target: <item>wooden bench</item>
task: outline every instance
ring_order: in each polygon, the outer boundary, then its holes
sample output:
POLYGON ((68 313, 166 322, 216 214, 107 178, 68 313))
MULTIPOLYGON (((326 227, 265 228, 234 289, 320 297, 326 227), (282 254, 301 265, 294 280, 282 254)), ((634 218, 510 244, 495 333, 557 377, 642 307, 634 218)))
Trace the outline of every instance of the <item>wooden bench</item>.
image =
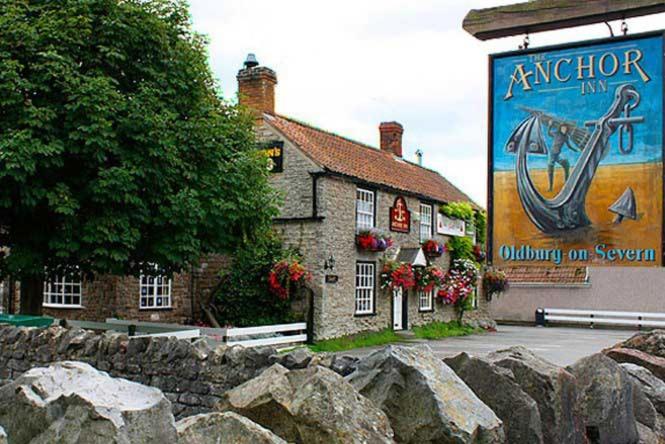
POLYGON ((536 310, 536 325, 543 326, 550 322, 576 324, 588 324, 592 329, 596 324, 603 325, 630 326, 634 326, 638 328, 647 327, 652 327, 665 328, 665 313, 643 312, 615 311, 575 309, 544 308, 540 308, 536 310))

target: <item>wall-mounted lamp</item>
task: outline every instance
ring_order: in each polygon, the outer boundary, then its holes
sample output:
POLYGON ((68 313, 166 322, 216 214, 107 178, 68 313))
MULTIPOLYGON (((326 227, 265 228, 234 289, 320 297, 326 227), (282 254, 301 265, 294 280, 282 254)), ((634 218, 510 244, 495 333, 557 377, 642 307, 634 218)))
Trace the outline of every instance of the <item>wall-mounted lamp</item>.
POLYGON ((329 258, 324 261, 324 270, 334 270, 335 263, 335 259, 332 253, 331 253, 329 257, 329 258))

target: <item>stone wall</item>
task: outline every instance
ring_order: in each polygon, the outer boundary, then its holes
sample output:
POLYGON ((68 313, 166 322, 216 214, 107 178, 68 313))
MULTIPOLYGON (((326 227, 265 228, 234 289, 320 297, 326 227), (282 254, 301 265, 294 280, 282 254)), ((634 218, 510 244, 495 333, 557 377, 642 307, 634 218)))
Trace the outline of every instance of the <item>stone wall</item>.
POLYGON ((281 193, 282 199, 279 218, 304 218, 313 216, 313 179, 310 173, 322 171, 319 167, 299 150, 287 139, 270 127, 263 125, 256 130, 258 139, 263 142, 274 140, 280 140, 284 142, 283 155, 283 172, 270 174, 270 184, 281 193))
POLYGON ((56 326, 46 329, 2 327, 0 331, 0 382, 14 379, 32 367, 44 366, 53 362, 68 360, 83 361, 116 377, 121 377, 161 389, 172 403, 174 415, 180 417, 211 411, 224 392, 254 377, 270 364, 270 357, 275 351, 270 348, 249 348, 220 346, 213 350, 202 339, 192 344, 187 340, 162 337, 143 337, 130 339, 124 334, 102 334, 80 329, 64 329, 56 326))

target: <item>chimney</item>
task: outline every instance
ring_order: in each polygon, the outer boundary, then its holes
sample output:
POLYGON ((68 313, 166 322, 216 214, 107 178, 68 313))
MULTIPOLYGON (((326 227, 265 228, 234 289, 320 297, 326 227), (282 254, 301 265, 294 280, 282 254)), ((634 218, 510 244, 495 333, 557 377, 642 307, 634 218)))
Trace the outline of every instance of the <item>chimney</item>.
POLYGON ((277 83, 276 73, 270 68, 260 66, 254 54, 250 53, 247 57, 243 68, 237 73, 239 101, 240 104, 247 107, 253 111, 256 119, 262 119, 263 113, 275 114, 275 86, 277 83))
POLYGON ((398 157, 402 157, 402 140, 403 128, 401 124, 394 122, 382 122, 379 127, 380 133, 380 148, 393 154, 398 157))
POLYGON ((417 164, 420 166, 422 166, 423 162, 423 152, 421 149, 417 149, 415 153, 416 154, 417 164))

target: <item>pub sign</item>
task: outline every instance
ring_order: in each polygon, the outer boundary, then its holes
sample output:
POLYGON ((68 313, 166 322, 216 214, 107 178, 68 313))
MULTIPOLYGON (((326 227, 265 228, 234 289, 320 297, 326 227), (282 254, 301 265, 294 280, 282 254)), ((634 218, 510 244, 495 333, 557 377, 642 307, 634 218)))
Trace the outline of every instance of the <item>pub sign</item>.
POLYGON ((270 141, 263 145, 261 151, 268 157, 269 161, 269 172, 276 173, 283 172, 283 161, 284 141, 270 141))
POLYGON ((410 229, 410 212, 407 207, 404 197, 398 196, 395 200, 393 206, 389 211, 390 220, 389 225, 390 231, 405 233, 409 233, 410 229))
POLYGON ((622 37, 490 56, 490 68, 489 203, 491 260, 496 264, 581 265, 619 265, 654 266, 662 263, 663 174, 663 34, 659 32, 627 37, 622 37))

